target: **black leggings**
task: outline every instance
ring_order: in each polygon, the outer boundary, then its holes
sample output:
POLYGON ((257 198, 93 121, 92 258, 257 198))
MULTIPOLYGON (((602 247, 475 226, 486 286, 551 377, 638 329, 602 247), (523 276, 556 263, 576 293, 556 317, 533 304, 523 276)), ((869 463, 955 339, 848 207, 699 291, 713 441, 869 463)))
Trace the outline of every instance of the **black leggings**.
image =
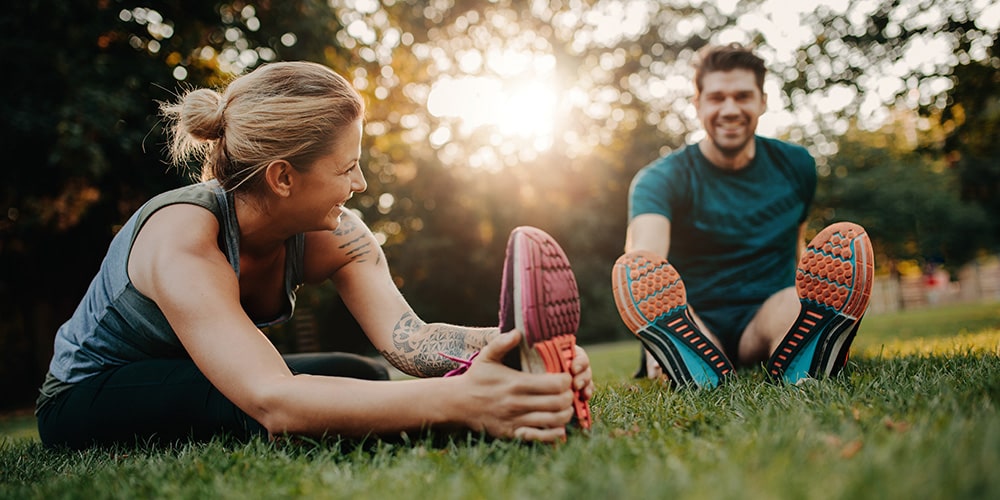
MULTIPOLYGON (((78 449, 96 445, 168 442, 183 440, 205 441, 217 435, 226 434, 240 440, 267 435, 266 429, 233 404, 212 385, 190 359, 156 359, 132 363, 111 369, 74 385, 56 396, 38 411, 38 427, 41 440, 45 446, 61 446, 78 449)), ((347 377, 372 380, 389 380, 388 371, 380 364, 362 356, 343 353, 288 354, 283 358, 294 373, 347 377)))

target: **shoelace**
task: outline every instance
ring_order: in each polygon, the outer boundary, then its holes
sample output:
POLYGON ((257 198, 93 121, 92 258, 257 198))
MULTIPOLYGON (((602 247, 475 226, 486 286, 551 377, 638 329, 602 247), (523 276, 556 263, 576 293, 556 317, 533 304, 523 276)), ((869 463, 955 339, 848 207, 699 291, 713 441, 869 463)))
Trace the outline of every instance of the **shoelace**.
POLYGON ((454 369, 449 371, 442 376, 447 377, 460 375, 466 372, 471 367, 472 361, 479 355, 479 350, 470 357, 466 359, 455 357, 442 352, 438 352, 439 355, 459 364, 459 366, 454 369))

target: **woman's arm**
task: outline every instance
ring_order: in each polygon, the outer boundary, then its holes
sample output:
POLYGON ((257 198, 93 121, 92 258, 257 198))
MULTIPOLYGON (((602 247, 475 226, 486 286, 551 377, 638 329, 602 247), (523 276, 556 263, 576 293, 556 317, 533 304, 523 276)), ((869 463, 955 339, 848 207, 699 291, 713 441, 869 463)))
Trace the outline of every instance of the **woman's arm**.
MULTIPOLYGON (((374 345, 387 360, 403 372, 418 377, 431 377, 440 376, 457 367, 456 363, 441 354, 466 360, 490 342, 502 337, 497 328, 472 328, 439 323, 425 323, 411 309, 393 282, 384 254, 371 232, 354 213, 346 210, 337 231, 307 234, 306 253, 307 281, 318 282, 331 277, 343 299, 374 345)), ((594 389, 589 359, 584 350, 577 346, 572 368, 573 387, 589 399, 594 389)))
POLYGON ((429 427, 461 427, 484 431, 495 436, 551 441, 564 437, 563 427, 572 414, 569 375, 538 375, 506 376, 511 371, 500 363, 504 353, 515 345, 517 336, 504 336, 486 346, 476 364, 462 377, 391 382, 381 382, 292 374, 275 348, 254 325, 239 304, 239 281, 217 246, 218 224, 212 214, 194 205, 173 205, 152 215, 136 239, 130 258, 129 274, 137 289, 157 303, 199 369, 219 391, 275 435, 287 433, 320 436, 330 434, 353 436, 392 433, 429 427))
POLYGON ((416 377, 433 377, 442 375, 458 365, 441 354, 466 360, 500 334, 497 328, 471 328, 439 323, 426 323, 419 318, 405 300, 393 281, 384 255, 374 236, 361 220, 352 212, 345 210, 340 226, 333 232, 308 233, 306 243, 306 282, 319 282, 332 279, 345 303, 374 345, 387 360, 403 372, 416 377))
POLYGON ((392 364, 405 373, 419 377, 434 377, 441 376, 456 367, 456 363, 444 355, 466 360, 480 350, 493 338, 499 335, 498 328, 468 328, 439 323, 426 324, 411 311, 404 313, 392 330, 390 348, 380 348, 380 353, 392 364))

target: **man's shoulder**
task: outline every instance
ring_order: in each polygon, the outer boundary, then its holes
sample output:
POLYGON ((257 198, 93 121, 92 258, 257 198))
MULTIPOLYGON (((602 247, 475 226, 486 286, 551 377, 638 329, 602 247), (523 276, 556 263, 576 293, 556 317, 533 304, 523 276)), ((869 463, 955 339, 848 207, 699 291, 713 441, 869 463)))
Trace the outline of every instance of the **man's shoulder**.
POLYGON ((684 168, 692 164, 694 159, 692 155, 693 149, 697 149, 697 146, 688 145, 684 145, 656 159, 645 166, 642 170, 656 170, 664 172, 679 168, 684 168))
POLYGON ((758 145, 767 151, 770 163, 779 171, 783 172, 788 176, 798 180, 801 186, 807 191, 814 190, 817 181, 816 160, 805 147, 785 141, 771 138, 758 137, 758 145))
POLYGON ((674 182, 678 179, 678 176, 685 176, 691 161, 688 157, 690 146, 684 146, 656 159, 640 169, 635 175, 633 181, 634 185, 644 185, 648 186, 674 182))
POLYGON ((813 158, 806 148, 800 145, 779 139, 761 136, 757 136, 757 140, 761 144, 768 150, 786 157, 793 159, 807 159, 812 162, 813 158))

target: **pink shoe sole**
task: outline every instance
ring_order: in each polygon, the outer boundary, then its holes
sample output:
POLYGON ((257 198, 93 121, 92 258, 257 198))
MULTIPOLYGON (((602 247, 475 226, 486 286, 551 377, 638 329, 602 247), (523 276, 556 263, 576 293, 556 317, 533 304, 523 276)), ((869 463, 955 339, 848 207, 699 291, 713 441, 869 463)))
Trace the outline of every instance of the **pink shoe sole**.
MULTIPOLYGON (((534 373, 571 373, 571 366, 575 356, 576 336, 580 320, 579 294, 575 278, 566 255, 556 241, 545 232, 533 227, 523 226, 514 229, 509 237, 504 265, 500 304, 500 332, 506 332, 516 328, 523 333, 519 354, 519 368, 534 373)), ((591 416, 588 402, 578 393, 574 401, 577 425, 588 430, 591 425, 591 416)))

